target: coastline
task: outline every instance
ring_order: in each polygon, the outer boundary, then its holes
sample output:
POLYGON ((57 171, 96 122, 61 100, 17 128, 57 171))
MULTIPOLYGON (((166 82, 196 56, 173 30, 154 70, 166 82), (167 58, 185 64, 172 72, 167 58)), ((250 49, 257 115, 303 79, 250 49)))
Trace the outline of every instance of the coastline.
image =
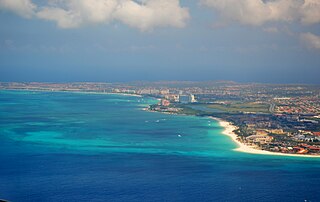
POLYGON ((184 116, 189 116, 191 115, 181 114, 180 114, 172 112, 163 112, 152 110, 151 110, 147 107, 141 109, 144 111, 155 113, 160 113, 169 115, 184 116))
POLYGON ((0 89, 0 90, 9 91, 20 91, 37 92, 51 92, 68 93, 73 93, 86 94, 90 94, 107 95, 120 95, 125 96, 140 97, 144 97, 144 96, 139 94, 123 93, 105 92, 101 92, 87 91, 83 91, 63 90, 59 90, 39 89, 0 89))
MULTIPOLYGON (((231 123, 227 121, 216 117, 210 116, 207 118, 210 118, 218 122, 220 126, 224 128, 224 130, 222 134, 227 136, 232 139, 231 140, 237 144, 237 148, 233 149, 233 151, 251 154, 264 155, 282 156, 285 157, 293 157, 312 158, 320 158, 320 155, 299 154, 291 154, 287 153, 273 152, 254 148, 247 145, 243 143, 238 140, 238 136, 233 131, 237 129, 238 128, 231 123)), ((173 115, 177 115, 176 113, 164 112, 159 112, 157 113, 161 113, 173 115)), ((147 108, 142 109, 145 111, 152 112, 158 112, 156 111, 152 111, 147 108)), ((178 114, 181 115, 183 114, 178 114)))
POLYGON ((224 128, 224 131, 221 133, 229 137, 236 143, 238 147, 232 150, 239 152, 254 154, 267 155, 281 156, 296 157, 315 158, 319 158, 320 156, 316 155, 298 154, 293 154, 274 152, 264 150, 256 149, 247 145, 243 143, 238 140, 238 137, 233 131, 237 129, 237 127, 232 124, 231 123, 226 121, 219 118, 213 117, 209 117, 212 119, 218 121, 219 125, 224 128))
MULTIPOLYGON (((207 117, 210 118, 218 122, 220 126, 224 128, 224 131, 221 133, 231 138, 231 140, 237 144, 237 148, 233 149, 233 151, 234 151, 253 154, 268 155, 279 156, 298 157, 313 158, 320 158, 320 155, 300 154, 293 154, 287 153, 273 152, 254 148, 239 141, 238 139, 238 135, 232 132, 238 128, 231 123, 223 119, 211 116, 207 117)), ((96 92, 74 91, 64 91, 56 90, 52 91, 48 90, 23 89, 22 89, 0 89, 0 90, 19 91, 28 91, 32 92, 33 91, 38 92, 36 91, 45 92, 54 92, 77 93, 86 94, 117 95, 127 96, 140 97, 145 97, 145 96, 137 94, 118 93, 106 92, 96 92)), ((160 112, 160 113, 172 115, 189 116, 191 115, 182 114, 179 114, 172 112, 160 112)), ((148 107, 142 108, 143 111, 154 112, 158 112, 159 114, 159 111, 150 110, 148 107)))

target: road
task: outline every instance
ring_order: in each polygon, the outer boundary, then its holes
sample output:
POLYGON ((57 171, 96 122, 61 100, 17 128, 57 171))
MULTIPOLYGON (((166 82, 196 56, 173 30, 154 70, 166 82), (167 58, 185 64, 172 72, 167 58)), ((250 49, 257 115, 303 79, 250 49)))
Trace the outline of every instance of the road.
POLYGON ((270 103, 269 112, 272 113, 273 113, 276 105, 274 103, 270 103))

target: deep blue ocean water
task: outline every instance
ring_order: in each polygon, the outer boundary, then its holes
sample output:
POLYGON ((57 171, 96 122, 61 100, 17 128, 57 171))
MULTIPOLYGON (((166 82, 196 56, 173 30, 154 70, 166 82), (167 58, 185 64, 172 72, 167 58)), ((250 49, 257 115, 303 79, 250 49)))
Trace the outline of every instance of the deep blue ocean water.
POLYGON ((215 121, 205 118, 171 115, 142 111, 145 106, 158 101, 148 98, 114 95, 56 92, 0 91, 0 198, 12 201, 127 201, 302 201, 320 201, 320 159, 293 157, 268 156, 240 153, 233 150, 237 145, 221 133, 223 129, 215 121))

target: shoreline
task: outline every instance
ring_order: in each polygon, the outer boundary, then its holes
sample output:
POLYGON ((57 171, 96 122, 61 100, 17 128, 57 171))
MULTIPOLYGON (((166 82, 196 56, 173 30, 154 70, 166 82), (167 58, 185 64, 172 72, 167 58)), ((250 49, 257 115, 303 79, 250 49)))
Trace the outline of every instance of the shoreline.
MULTIPOLYGON (((254 148, 243 143, 238 140, 238 135, 232 132, 238 128, 231 123, 223 119, 211 116, 207 117, 210 118, 218 122, 220 126, 224 128, 224 129, 221 134, 228 136, 233 142, 237 144, 237 148, 233 149, 233 151, 252 154, 266 155, 281 156, 295 157, 316 158, 320 158, 320 155, 300 154, 293 154, 287 153, 273 152, 254 148)), ((135 94, 120 93, 108 92, 97 92, 75 91, 70 91, 56 90, 52 91, 48 90, 30 89, 2 89, 0 90, 27 91, 31 91, 38 92, 36 91, 45 92, 62 92, 71 93, 92 94, 118 95, 127 96, 140 97, 144 97, 143 95, 135 94)), ((179 114, 172 112, 160 112, 161 113, 171 115, 182 115, 184 114, 179 114)), ((151 110, 147 107, 141 109, 144 111, 153 112, 159 112, 151 110)))
POLYGON ((145 96, 138 94, 123 93, 105 92, 101 92, 87 91, 69 90, 59 90, 39 89, 0 89, 0 90, 7 91, 20 91, 37 92, 48 92, 69 93, 73 93, 86 94, 90 94, 107 95, 119 95, 126 96, 139 97, 141 98, 145 96))
MULTIPOLYGON (((238 135, 232 132, 238 128, 231 123, 223 119, 211 116, 208 116, 208 118, 212 119, 218 122, 220 126, 225 129, 222 132, 222 134, 229 137, 233 142, 237 144, 237 148, 231 150, 238 152, 250 154, 264 155, 275 156, 292 157, 313 158, 320 158, 320 155, 299 154, 291 154, 287 153, 273 152, 254 148, 247 145, 243 143, 238 140, 238 135)), ((184 114, 180 114, 165 112, 161 112, 150 110, 147 108, 143 108, 144 111, 161 113, 165 114, 174 115, 182 115, 184 114)), ((186 115, 184 116, 188 116, 190 115, 186 115)), ((194 116, 198 117, 195 115, 194 115, 194 116)))
POLYGON ((194 116, 192 115, 180 114, 172 112, 163 112, 152 110, 151 110, 147 107, 141 109, 144 111, 155 113, 160 113, 169 115, 184 116, 194 116))
POLYGON ((265 155, 283 156, 294 157, 314 158, 320 158, 320 155, 297 154, 290 154, 286 153, 274 152, 264 150, 256 149, 247 145, 243 143, 238 140, 238 136, 233 131, 237 129, 237 127, 232 124, 231 123, 226 121, 219 118, 213 117, 209 117, 212 119, 218 121, 219 125, 224 128, 224 131, 221 133, 231 138, 233 142, 234 142, 237 144, 237 148, 233 149, 233 151, 237 151, 238 152, 254 154, 265 155))

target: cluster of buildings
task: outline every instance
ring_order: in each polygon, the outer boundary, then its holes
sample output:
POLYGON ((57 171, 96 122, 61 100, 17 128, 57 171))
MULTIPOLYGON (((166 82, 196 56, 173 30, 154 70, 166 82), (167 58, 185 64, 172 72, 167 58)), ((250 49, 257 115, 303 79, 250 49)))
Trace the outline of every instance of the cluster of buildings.
POLYGON ((297 117, 293 115, 252 115, 248 116, 244 115, 238 115, 238 117, 228 117, 228 119, 236 123, 239 127, 238 134, 239 140, 245 144, 255 148, 269 151, 286 153, 299 154, 320 154, 320 132, 319 123, 315 122, 305 123, 299 121, 304 117, 297 117))
POLYGON ((85 82, 65 83, 50 83, 30 82, 0 82, 0 89, 24 90, 48 91, 68 91, 95 92, 104 92, 108 91, 110 84, 106 83, 97 83, 85 82))
POLYGON ((191 94, 187 95, 183 95, 167 94, 169 95, 165 95, 164 98, 160 99, 160 102, 156 105, 150 106, 150 109, 154 111, 165 112, 176 113, 182 110, 182 108, 177 107, 176 104, 182 104, 194 103, 197 102, 194 95, 191 94), (171 106, 172 102, 173 103, 176 105, 172 106, 171 106))
POLYGON ((307 96, 303 97, 292 97, 276 98, 274 99, 276 104, 275 112, 279 113, 298 114, 316 114, 314 115, 320 114, 320 108, 319 97, 317 96, 307 96))
POLYGON ((239 135, 239 140, 243 143, 247 145, 251 146, 255 148, 269 151, 295 154, 320 154, 320 145, 318 144, 320 141, 320 137, 311 133, 306 134, 302 130, 297 133, 292 133, 281 131, 263 130, 259 129, 255 134, 247 136, 239 135))

